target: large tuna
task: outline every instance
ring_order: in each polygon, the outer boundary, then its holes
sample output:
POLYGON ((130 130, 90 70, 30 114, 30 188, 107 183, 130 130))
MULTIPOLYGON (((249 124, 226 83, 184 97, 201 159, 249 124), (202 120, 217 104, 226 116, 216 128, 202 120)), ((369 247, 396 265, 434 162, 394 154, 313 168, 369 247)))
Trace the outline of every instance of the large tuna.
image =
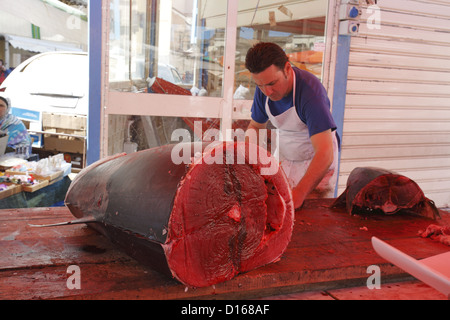
POLYGON ((232 278, 239 273, 248 271, 279 259, 289 243, 293 228, 294 212, 291 192, 284 174, 273 157, 252 159, 249 150, 258 150, 267 156, 267 151, 254 145, 251 149, 247 143, 219 143, 215 148, 205 148, 206 144, 202 144, 199 153, 194 143, 186 145, 169 145, 141 151, 127 155, 119 155, 99 161, 84 169, 72 183, 66 195, 65 204, 80 222, 95 221, 89 224, 107 236, 115 243, 123 247, 128 254, 160 271, 168 273, 186 285, 197 287, 212 285, 232 278), (178 154, 190 150, 191 164, 179 163, 178 154))

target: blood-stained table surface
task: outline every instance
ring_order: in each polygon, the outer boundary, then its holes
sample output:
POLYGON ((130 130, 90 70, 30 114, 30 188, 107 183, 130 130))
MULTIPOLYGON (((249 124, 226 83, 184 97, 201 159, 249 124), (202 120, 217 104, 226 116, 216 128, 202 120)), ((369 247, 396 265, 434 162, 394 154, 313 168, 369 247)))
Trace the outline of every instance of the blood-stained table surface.
POLYGON ((308 290, 323 290, 366 284, 373 269, 369 266, 379 266, 382 282, 396 281, 411 278, 408 274, 378 256, 372 248, 371 237, 376 236, 416 259, 421 259, 449 251, 449 247, 432 239, 419 237, 418 232, 431 224, 450 225, 449 213, 441 212, 442 219, 435 221, 419 217, 402 215, 361 217, 348 215, 344 210, 330 209, 331 199, 307 200, 304 207, 295 213, 295 223, 293 236, 287 250, 279 261, 240 275, 229 281, 204 288, 190 288, 165 275, 160 274, 132 259, 115 246, 106 238, 84 224, 41 228, 32 227, 28 224, 45 224, 62 222, 74 219, 66 207, 14 209, 0 210, 0 299, 223 299, 255 298, 308 290))

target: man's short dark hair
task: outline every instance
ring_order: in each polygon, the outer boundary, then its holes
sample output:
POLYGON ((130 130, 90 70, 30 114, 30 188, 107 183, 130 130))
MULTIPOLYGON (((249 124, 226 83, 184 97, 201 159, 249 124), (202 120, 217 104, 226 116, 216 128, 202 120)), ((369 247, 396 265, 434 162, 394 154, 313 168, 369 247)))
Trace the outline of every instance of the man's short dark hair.
POLYGON ((289 60, 286 54, 281 47, 274 43, 265 42, 261 42, 256 44, 248 50, 245 61, 245 65, 248 70, 252 73, 257 74, 265 70, 273 64, 281 70, 284 69, 286 64, 289 60))

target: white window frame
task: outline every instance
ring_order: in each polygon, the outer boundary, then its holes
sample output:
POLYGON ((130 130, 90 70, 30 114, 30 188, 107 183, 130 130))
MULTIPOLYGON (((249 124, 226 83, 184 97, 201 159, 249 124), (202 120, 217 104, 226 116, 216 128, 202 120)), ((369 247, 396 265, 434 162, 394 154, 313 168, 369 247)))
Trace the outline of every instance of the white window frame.
MULTIPOLYGON (((101 98, 102 102, 100 140, 100 158, 106 157, 108 148, 108 116, 114 115, 172 116, 177 117, 205 117, 221 119, 221 130, 225 139, 229 138, 226 134, 232 127, 233 119, 250 119, 251 100, 233 100, 235 64, 238 0, 227 0, 227 11, 226 42, 224 62, 223 97, 207 97, 157 94, 140 94, 128 92, 117 92, 109 90, 109 60, 110 0, 102 0, 103 7, 102 24, 102 89, 101 98)), ((331 74, 333 74, 331 66, 334 59, 335 45, 336 41, 332 35, 335 28, 335 13, 336 3, 340 0, 329 0, 328 7, 325 39, 326 47, 323 69, 324 88, 329 89, 333 87, 331 74)), ((329 91, 330 101, 332 95, 329 91)))

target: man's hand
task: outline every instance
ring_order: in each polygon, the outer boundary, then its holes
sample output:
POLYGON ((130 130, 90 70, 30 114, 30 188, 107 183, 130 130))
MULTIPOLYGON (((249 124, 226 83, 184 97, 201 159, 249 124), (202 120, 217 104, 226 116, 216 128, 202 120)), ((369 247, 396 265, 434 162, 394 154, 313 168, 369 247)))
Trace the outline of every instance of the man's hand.
POLYGON ((298 209, 302 206, 307 194, 305 194, 298 186, 294 188, 293 187, 292 193, 293 199, 294 209, 298 209))
POLYGON ((333 161, 334 153, 333 148, 332 133, 330 129, 312 136, 311 139, 312 144, 315 151, 315 154, 305 174, 296 187, 294 187, 292 191, 294 204, 294 208, 297 209, 301 207, 306 198, 317 186, 324 177, 333 161))

